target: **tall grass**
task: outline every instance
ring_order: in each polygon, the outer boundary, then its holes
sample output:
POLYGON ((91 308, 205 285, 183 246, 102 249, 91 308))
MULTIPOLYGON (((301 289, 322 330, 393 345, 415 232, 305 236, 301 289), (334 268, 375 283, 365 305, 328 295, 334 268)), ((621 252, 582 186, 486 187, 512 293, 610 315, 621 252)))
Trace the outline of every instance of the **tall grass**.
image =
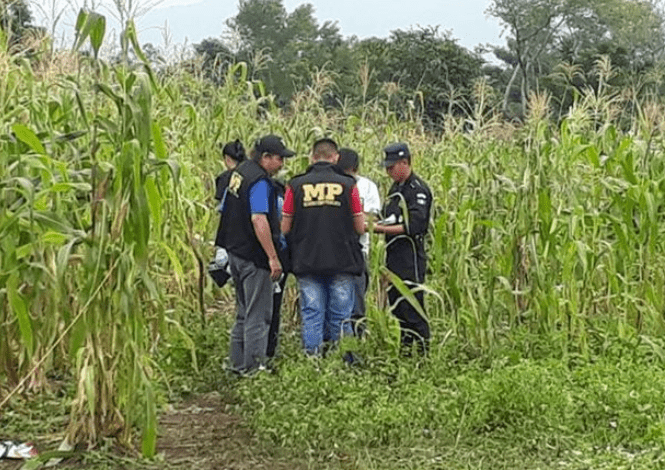
MULTIPOLYGON (((104 435, 117 435, 129 443, 133 424, 139 424, 143 431, 143 451, 147 455, 154 453, 156 433, 156 400, 152 382, 155 371, 150 355, 164 327, 165 303, 163 290, 155 283, 153 260, 162 251, 159 243, 167 226, 165 202, 178 206, 178 164, 166 154, 161 128, 151 120, 153 96, 158 90, 149 72, 118 67, 112 69, 95 59, 82 64, 76 76, 60 77, 52 82, 37 80, 28 62, 11 63, 4 84, 12 92, 4 94, 0 107, 5 125, 0 151, 7 158, 1 174, 2 194, 0 231, 3 240, 1 312, 5 333, 0 340, 3 361, 2 368, 12 389, 43 386, 47 377, 53 370, 72 371, 77 385, 67 440, 95 442, 104 435)), ((136 41, 128 24, 127 39, 136 41)))
MULTIPOLYGON (((550 121, 548 96, 531 96, 529 120, 519 127, 504 122, 493 112, 491 90, 482 82, 476 87, 477 105, 467 117, 446 116, 445 133, 427 134, 416 115, 412 120, 398 120, 387 86, 385 96, 356 108, 325 109, 320 98, 333 83, 323 70, 310 87, 296 96, 290 109, 280 111, 262 85, 249 79, 243 63, 229 69, 223 87, 206 82, 195 66, 154 73, 148 64, 110 66, 96 59, 76 60, 68 73, 56 74, 0 50, 0 154, 4 160, 0 168, 0 287, 0 408, 6 406, 13 393, 42 389, 53 372, 65 373, 76 385, 67 440, 95 442, 104 435, 117 435, 129 444, 134 425, 142 429, 144 454, 153 455, 156 435, 156 390, 153 384, 159 369, 153 354, 178 337, 195 350, 186 330, 203 327, 212 291, 204 279, 216 217, 211 199, 214 177, 221 169, 219 143, 239 138, 249 146, 257 135, 270 132, 283 135, 299 155, 288 164, 287 176, 306 168, 309 145, 324 134, 358 150, 362 157, 361 172, 378 182, 384 195, 390 183, 378 164, 385 144, 405 140, 413 149, 415 171, 429 183, 435 199, 429 240, 428 313, 434 330, 433 349, 454 336, 480 354, 492 353, 520 329, 544 338, 562 354, 589 354, 606 332, 624 338, 656 336, 663 332, 665 246, 664 241, 662 104, 653 99, 639 104, 631 128, 624 131, 617 105, 624 95, 604 85, 599 93, 578 94, 568 116, 558 123, 550 121)), ((398 327, 386 311, 381 270, 385 246, 375 236, 369 297, 370 340, 385 354, 397 354, 398 327)), ((91 38, 93 48, 99 47, 99 15, 81 19, 79 43, 91 38), (85 38, 85 25, 94 19, 85 38)), ((129 22, 124 41, 144 60, 133 27, 129 22)), ((600 64, 599 73, 608 73, 606 64, 600 64)))

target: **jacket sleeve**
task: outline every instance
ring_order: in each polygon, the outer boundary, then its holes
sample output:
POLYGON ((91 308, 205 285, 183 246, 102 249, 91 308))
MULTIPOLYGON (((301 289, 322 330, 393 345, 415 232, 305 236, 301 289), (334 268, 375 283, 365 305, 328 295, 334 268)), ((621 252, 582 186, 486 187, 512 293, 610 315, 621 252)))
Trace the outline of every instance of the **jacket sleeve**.
POLYGON ((405 225, 406 233, 411 236, 422 235, 428 231, 430 210, 432 199, 431 193, 424 188, 416 187, 411 191, 409 196, 406 200, 409 214, 409 223, 405 225))

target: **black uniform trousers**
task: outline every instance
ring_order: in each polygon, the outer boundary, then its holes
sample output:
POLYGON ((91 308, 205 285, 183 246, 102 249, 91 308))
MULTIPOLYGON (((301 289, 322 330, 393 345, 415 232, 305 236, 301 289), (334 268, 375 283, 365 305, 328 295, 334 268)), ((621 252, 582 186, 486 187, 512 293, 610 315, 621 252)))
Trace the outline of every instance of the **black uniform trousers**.
MULTIPOLYGON (((417 288, 425 281, 425 256, 422 244, 414 240, 415 243, 397 243, 388 247, 389 255, 388 269, 397 275, 410 289, 422 310, 425 314, 424 292, 417 288), (416 252, 414 257, 414 247, 416 252)), ((421 354, 425 353, 429 350, 430 329, 427 319, 420 314, 407 298, 403 296, 395 286, 391 285, 388 290, 389 305, 394 306, 392 312, 400 322, 401 338, 401 343, 406 354, 410 352, 414 343, 421 354)))
MULTIPOLYGON (((391 306, 400 299, 392 312, 399 321, 401 334, 401 343, 407 355, 415 342, 419 353, 423 354, 427 352, 429 348, 430 330, 429 325, 427 321, 406 298, 404 298, 395 286, 391 286, 388 290, 388 298, 391 306)), ((425 312, 424 295, 423 291, 413 292, 416 299, 425 312)))
POLYGON ((267 355, 268 358, 273 358, 275 357, 278 344, 279 333, 281 317, 281 309, 285 286, 288 273, 285 273, 279 281, 279 290, 273 293, 273 312, 268 336, 267 355))

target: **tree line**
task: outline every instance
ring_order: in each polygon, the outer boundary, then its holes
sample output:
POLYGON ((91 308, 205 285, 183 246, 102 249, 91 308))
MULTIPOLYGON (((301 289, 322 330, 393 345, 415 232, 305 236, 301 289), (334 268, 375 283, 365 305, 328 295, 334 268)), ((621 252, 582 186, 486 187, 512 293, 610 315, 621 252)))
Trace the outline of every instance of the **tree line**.
POLYGON ((574 101, 587 90, 597 91, 601 83, 620 89, 632 89, 636 99, 648 94, 661 94, 665 39, 664 14, 656 0, 493 0, 486 13, 500 20, 505 29, 506 44, 500 46, 482 45, 471 51, 458 44, 450 34, 435 27, 391 31, 388 38, 344 38, 334 22, 318 23, 311 4, 303 5, 288 13, 281 0, 240 0, 238 14, 226 21, 229 34, 225 37, 207 39, 195 45, 195 51, 204 59, 204 67, 211 79, 223 79, 230 64, 240 61, 249 63, 252 77, 263 81, 280 102, 286 105, 295 92, 311 85, 316 73, 325 70, 334 80, 334 86, 326 91, 325 97, 328 105, 358 104, 380 97, 394 100, 398 110, 415 108, 429 124, 438 125, 445 115, 471 112, 478 104, 474 89, 482 79, 494 90, 495 102, 486 109, 499 109, 508 119, 522 119, 526 110, 526 103, 531 92, 547 92, 554 110, 561 116, 567 113, 574 101), (608 82, 599 79, 603 65, 611 64, 612 76, 608 82), (483 52, 494 54, 491 62, 484 58, 483 52))
POLYGON ((7 43, 10 47, 19 44, 23 38, 32 32, 42 30, 32 25, 33 17, 28 4, 25 0, 0 0, 0 27, 7 43))
MULTIPOLYGON (((289 13, 281 0, 239 0, 237 15, 226 20, 224 29, 218 37, 205 39, 193 46, 207 78, 221 85, 233 63, 247 63, 249 78, 261 82, 279 105, 287 106, 298 92, 327 83, 320 91, 325 104, 338 107, 362 105, 372 100, 383 99, 400 112, 411 115, 416 112, 431 127, 439 127, 446 116, 470 114, 474 112, 501 112, 506 119, 521 120, 525 114, 530 93, 535 92, 548 95, 555 117, 563 117, 580 97, 599 92, 599 86, 613 87, 631 95, 624 105, 630 107, 632 101, 661 95, 664 73, 665 15, 657 0, 493 0, 486 13, 500 20, 504 28, 505 45, 479 45, 472 51, 458 44, 449 32, 433 27, 393 30, 387 38, 342 37, 337 23, 330 21, 318 22, 312 4, 303 4, 289 13), (479 103, 477 90, 483 83, 493 99, 479 103)), ((34 29, 26 0, 5 0, 0 3, 0 24, 15 43, 26 30, 34 29)), ((148 43, 146 51, 155 50, 148 43)))

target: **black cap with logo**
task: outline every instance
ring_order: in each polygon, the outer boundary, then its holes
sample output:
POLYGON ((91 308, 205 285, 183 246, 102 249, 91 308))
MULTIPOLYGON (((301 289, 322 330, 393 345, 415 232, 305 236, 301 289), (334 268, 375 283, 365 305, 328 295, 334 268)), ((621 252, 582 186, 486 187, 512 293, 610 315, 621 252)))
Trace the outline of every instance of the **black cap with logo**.
POLYGON ((382 164, 385 167, 389 167, 393 165, 399 161, 403 159, 409 158, 411 154, 408 147, 406 143, 399 142, 390 145, 384 148, 385 158, 382 164))
POLYGON ((266 153, 272 155, 278 155, 284 158, 295 156, 295 152, 287 148, 286 147, 282 138, 275 135, 267 135, 260 138, 256 141, 254 146, 255 150, 262 154, 266 153))

